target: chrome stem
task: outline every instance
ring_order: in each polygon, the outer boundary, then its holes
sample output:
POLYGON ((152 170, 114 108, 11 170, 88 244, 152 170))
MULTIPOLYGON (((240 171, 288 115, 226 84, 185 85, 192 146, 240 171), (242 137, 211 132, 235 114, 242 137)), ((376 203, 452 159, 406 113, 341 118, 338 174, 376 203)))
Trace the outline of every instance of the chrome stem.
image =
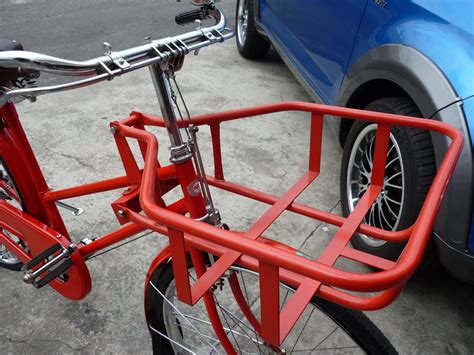
POLYGON ((172 147, 183 147, 183 142, 177 122, 176 116, 172 106, 171 95, 171 90, 165 73, 159 64, 155 64, 149 67, 152 79, 162 113, 163 118, 170 138, 172 147))

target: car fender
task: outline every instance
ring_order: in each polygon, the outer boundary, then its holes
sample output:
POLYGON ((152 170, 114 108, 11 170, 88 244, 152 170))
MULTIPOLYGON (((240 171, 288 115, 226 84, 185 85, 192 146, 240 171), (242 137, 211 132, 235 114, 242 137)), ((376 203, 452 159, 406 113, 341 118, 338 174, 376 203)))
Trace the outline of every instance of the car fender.
MULTIPOLYGON (((343 82, 336 105, 351 107, 351 98, 358 88, 371 81, 383 79, 394 83, 407 93, 416 104, 424 117, 436 119, 449 124, 459 129, 464 133, 465 139, 463 150, 446 192, 435 226, 435 231, 450 247, 464 252, 466 248, 467 237, 471 221, 473 174, 472 147, 469 135, 469 131, 462 106, 462 99, 458 97, 453 87, 438 67, 427 57, 417 50, 408 46, 395 44, 380 46, 371 50, 361 57, 350 69, 343 82), (459 213, 459 206, 463 206, 466 213, 459 213)), ((434 134, 432 136, 437 165, 439 165, 449 145, 448 139, 434 134)))

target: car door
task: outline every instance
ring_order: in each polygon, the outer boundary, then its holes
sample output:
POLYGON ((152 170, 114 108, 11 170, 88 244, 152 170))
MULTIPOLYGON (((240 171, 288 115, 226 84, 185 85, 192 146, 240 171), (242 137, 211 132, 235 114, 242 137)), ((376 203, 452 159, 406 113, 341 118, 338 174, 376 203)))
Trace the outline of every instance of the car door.
POLYGON ((346 69, 365 9, 368 0, 340 0, 336 1, 320 0, 293 0, 286 3, 284 23, 288 34, 284 44, 288 48, 293 60, 306 81, 324 103, 335 103, 346 69))

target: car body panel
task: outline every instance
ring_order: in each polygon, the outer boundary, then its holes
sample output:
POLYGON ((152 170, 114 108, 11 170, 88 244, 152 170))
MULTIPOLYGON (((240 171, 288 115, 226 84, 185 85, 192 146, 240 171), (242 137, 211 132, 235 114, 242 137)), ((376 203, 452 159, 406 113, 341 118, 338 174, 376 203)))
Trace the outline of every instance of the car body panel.
POLYGON ((292 6, 287 6, 285 14, 285 26, 291 37, 291 41, 284 43, 295 57, 298 62, 303 62, 312 86, 319 88, 323 101, 330 102, 336 99, 348 64, 351 58, 352 50, 361 20, 365 11, 366 0, 340 0, 335 3, 327 0, 298 0, 297 3, 291 2, 292 6), (301 16, 301 7, 312 16, 301 16), (338 17, 343 17, 343 21, 337 22, 338 17), (327 34, 327 28, 332 28, 331 33, 327 34))

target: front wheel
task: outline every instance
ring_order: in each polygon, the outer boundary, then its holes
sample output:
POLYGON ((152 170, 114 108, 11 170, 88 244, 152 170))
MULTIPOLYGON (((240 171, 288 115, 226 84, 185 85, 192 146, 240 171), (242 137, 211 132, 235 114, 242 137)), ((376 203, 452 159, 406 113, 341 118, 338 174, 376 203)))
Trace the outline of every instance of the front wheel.
MULTIPOLYGON (((202 301, 191 307, 179 301, 176 296, 175 282, 172 269, 172 262, 164 263, 154 271, 145 289, 145 307, 148 324, 152 337, 154 354, 177 354, 192 353, 203 354, 226 353, 215 334, 202 301)), ((281 351, 290 353, 335 352, 387 354, 396 353, 395 349, 375 325, 361 312, 348 309, 322 299, 315 296, 289 335, 281 346, 281 351)), ((224 330, 237 353, 273 353, 274 349, 268 348, 255 329, 243 314, 234 297, 230 285, 231 279, 238 282, 244 297, 255 317, 259 319, 260 300, 259 295, 259 275, 255 272, 235 265, 230 268, 230 277, 223 280, 223 285, 212 292, 224 330)), ((286 304, 295 290, 281 282, 280 287, 280 305, 286 304)), ((191 279, 196 279, 194 270, 190 264, 189 273, 191 279)))

